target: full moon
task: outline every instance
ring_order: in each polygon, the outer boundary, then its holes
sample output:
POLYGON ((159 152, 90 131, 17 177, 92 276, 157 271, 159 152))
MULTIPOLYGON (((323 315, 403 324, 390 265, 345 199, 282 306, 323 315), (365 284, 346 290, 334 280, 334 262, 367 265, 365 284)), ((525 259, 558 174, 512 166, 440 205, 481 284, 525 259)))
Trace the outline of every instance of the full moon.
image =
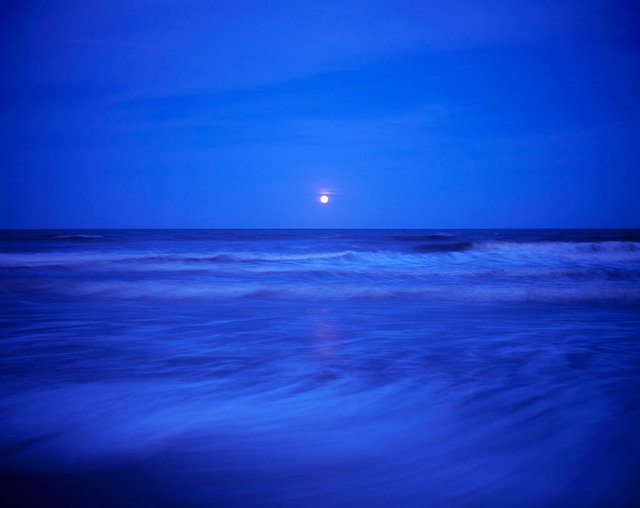
POLYGON ((326 204, 329 200, 328 196, 327 195, 323 195, 320 197, 320 201, 324 204, 326 204))

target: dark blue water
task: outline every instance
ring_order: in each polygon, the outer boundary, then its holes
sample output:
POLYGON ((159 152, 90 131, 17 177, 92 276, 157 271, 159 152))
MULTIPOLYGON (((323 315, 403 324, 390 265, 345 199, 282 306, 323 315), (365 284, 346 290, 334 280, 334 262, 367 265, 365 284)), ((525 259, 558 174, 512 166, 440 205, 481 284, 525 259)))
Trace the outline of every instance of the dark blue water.
POLYGON ((83 506, 505 506, 635 506, 640 499, 640 230, 413 230, 163 230, 47 231, 0 231, 1 362, 0 367, 0 500, 4 505, 83 506))

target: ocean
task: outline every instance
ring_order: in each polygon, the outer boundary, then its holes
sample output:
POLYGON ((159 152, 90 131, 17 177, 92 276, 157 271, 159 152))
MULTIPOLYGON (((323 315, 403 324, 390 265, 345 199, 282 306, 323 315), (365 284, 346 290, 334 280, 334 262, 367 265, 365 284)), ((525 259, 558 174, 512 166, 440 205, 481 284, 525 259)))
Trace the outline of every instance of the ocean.
POLYGON ((4 506, 114 506, 443 507, 639 506, 640 496, 640 230, 0 230, 0 503, 4 506))

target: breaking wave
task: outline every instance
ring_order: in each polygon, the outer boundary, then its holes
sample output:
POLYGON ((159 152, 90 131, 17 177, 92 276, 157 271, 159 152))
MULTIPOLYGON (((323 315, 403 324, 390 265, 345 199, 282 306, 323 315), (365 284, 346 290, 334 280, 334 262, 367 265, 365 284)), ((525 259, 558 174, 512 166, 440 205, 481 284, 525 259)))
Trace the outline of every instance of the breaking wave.
POLYGON ((109 237, 109 242, 66 244, 63 249, 54 241, 33 241, 27 245, 22 237, 6 242, 4 252, 0 252, 0 287, 11 294, 27 295, 31 293, 112 298, 190 299, 243 298, 293 299, 388 298, 501 301, 579 301, 602 300, 634 301, 639 299, 640 265, 640 242, 620 239, 626 237, 636 238, 636 233, 624 232, 617 236, 607 233, 566 233, 563 241, 534 237, 531 233, 461 232, 410 232, 398 235, 387 231, 331 232, 298 231, 279 234, 275 231, 203 232, 199 234, 200 241, 182 241, 183 236, 194 233, 179 231, 172 238, 169 233, 143 232, 100 233, 100 232, 64 233, 64 239, 109 237), (595 236, 604 237, 603 241, 577 241, 595 236), (233 238, 231 242, 221 241, 226 236, 233 238))

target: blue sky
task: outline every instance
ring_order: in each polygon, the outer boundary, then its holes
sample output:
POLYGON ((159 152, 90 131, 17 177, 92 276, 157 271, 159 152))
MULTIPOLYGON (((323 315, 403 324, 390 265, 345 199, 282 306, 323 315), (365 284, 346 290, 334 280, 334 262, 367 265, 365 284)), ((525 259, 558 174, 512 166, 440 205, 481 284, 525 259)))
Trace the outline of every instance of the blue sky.
POLYGON ((29 1, 3 5, 0 20, 0 140, 1 148, 0 227, 639 227, 640 210, 640 8, 633 2, 404 2, 108 1, 29 1), (331 203, 322 206, 316 198, 323 191, 331 192, 331 203))

